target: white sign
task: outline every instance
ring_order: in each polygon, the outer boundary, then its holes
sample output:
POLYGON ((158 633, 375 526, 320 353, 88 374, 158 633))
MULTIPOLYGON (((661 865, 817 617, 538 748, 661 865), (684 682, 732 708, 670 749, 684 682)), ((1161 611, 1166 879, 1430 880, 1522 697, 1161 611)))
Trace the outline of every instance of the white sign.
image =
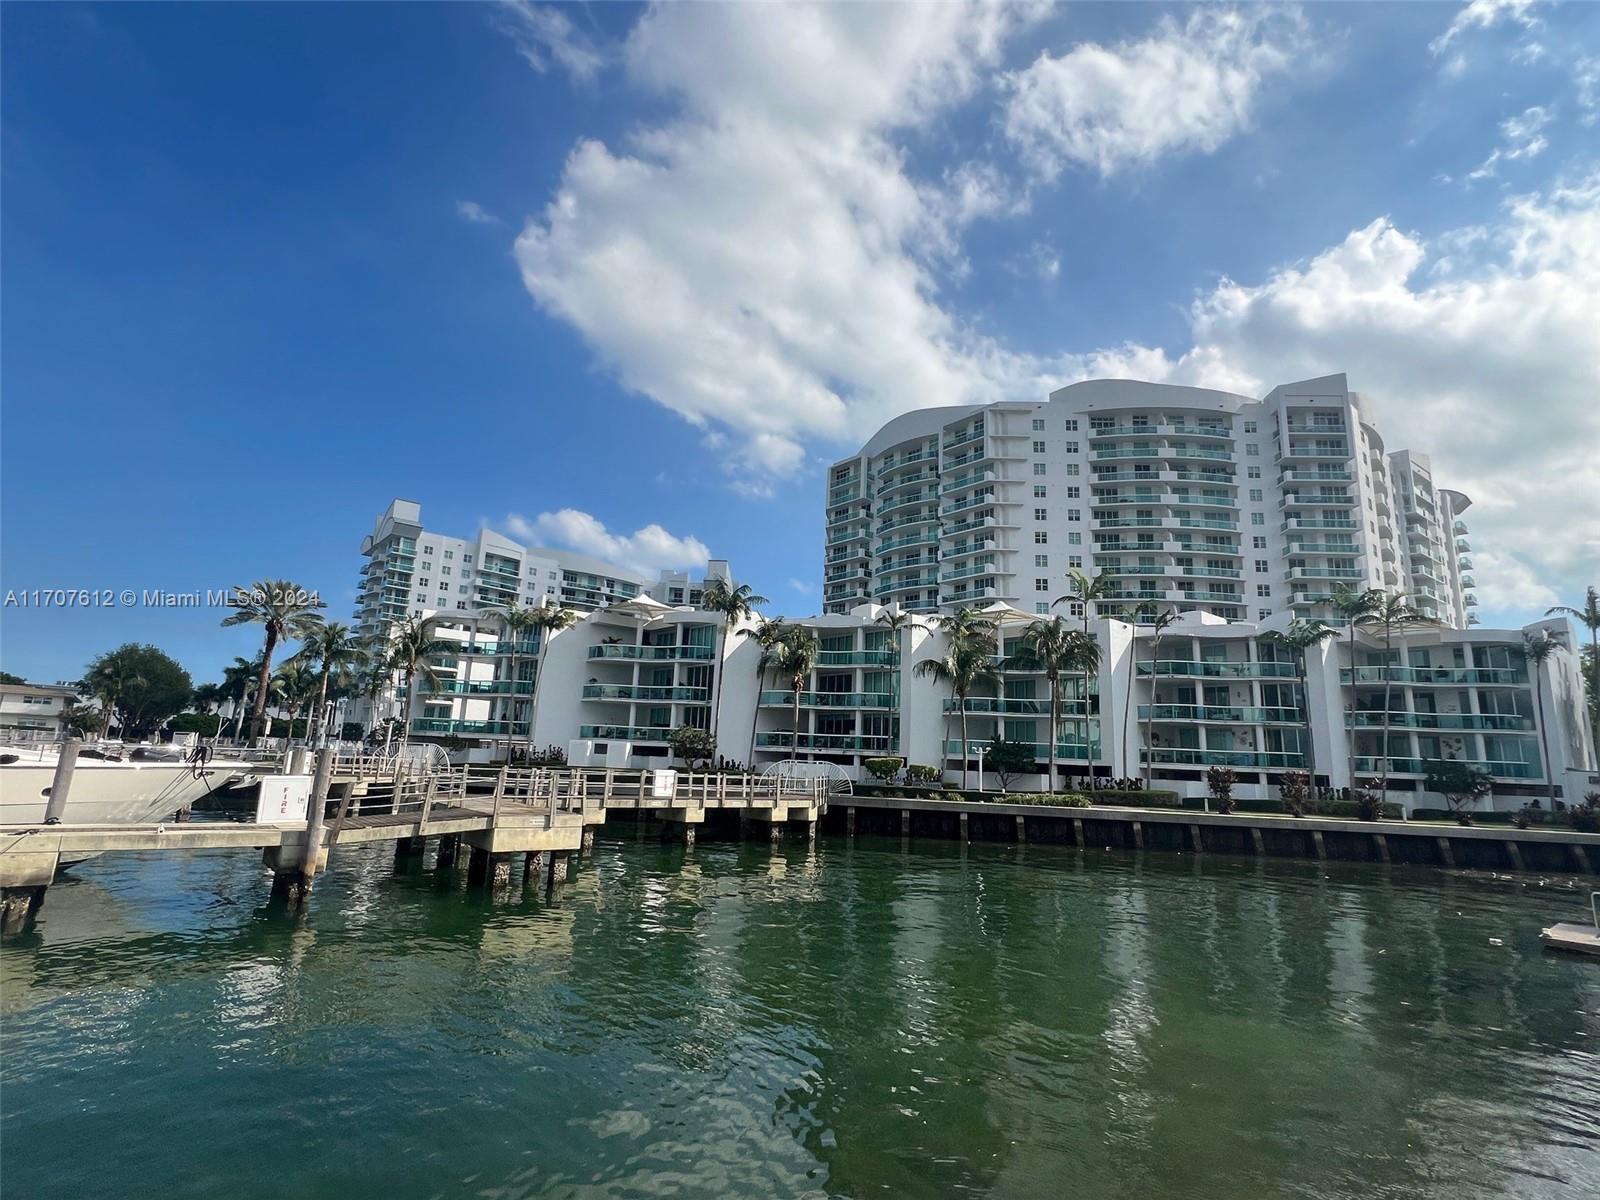
POLYGON ((312 775, 270 775, 261 777, 255 821, 261 824, 285 824, 302 825, 307 822, 312 783, 312 775))
POLYGON ((652 786, 651 793, 653 799, 671 799, 675 796, 677 771, 673 769, 657 769, 652 772, 652 786))

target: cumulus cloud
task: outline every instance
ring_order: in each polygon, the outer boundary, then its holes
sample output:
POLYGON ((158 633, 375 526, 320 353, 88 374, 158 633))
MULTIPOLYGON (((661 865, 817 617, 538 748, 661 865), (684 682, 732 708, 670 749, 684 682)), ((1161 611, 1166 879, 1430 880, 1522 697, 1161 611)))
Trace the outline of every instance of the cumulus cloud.
POLYGON ((1108 47, 1086 42, 1059 56, 1042 53, 1032 65, 1005 78, 1009 96, 1004 115, 1005 135, 1041 175, 1052 178, 1070 163, 1090 168, 1105 177, 1176 152, 1212 153, 1247 126, 1264 83, 1289 69, 1305 45, 1305 24, 1297 9, 1259 7, 1246 9, 1199 8, 1182 24, 1166 17, 1150 36, 1108 47))
POLYGON ((1541 105, 1527 108, 1522 114, 1507 119, 1500 124, 1501 144, 1494 149, 1486 160, 1466 176, 1468 183, 1495 176, 1500 162, 1530 159, 1542 153, 1549 145, 1543 131, 1553 117, 1551 111, 1541 105))
POLYGON ((495 8, 497 27, 510 38, 528 65, 541 74, 548 72, 552 66, 559 66, 580 82, 592 79, 605 64, 605 56, 589 37, 574 26, 564 10, 556 5, 531 3, 527 0, 505 0, 495 8))
POLYGON ((1573 73, 1581 122, 1585 125, 1594 125, 1600 118, 1600 57, 1579 58, 1574 64, 1573 73))
POLYGON ((458 217, 468 224, 503 225, 501 219, 489 212, 476 202, 469 200, 458 200, 455 207, 458 217))
POLYGON ((960 225, 1011 203, 999 173, 974 165, 931 183, 912 179, 890 132, 925 123, 977 87, 982 69, 994 66, 1003 37, 1029 10, 986 4, 810 7, 671 5, 651 9, 632 31, 623 57, 633 81, 678 102, 678 116, 635 133, 624 148, 583 140, 569 156, 557 194, 516 240, 516 254, 527 290, 545 311, 573 324, 623 383, 706 429, 710 441, 732 432, 727 458, 742 490, 759 494, 803 467, 808 440, 846 441, 911 404, 949 404, 1000 398, 1005 386, 992 367, 1006 356, 937 305, 935 265, 954 257, 960 225))
POLYGON ((1144 377, 1216 386, 1256 394, 1275 383, 1340 371, 1375 401, 1388 449, 1411 447, 1431 454, 1437 481, 1470 495, 1477 594, 1490 609, 1526 610, 1581 591, 1600 559, 1600 327, 1593 301, 1600 292, 1600 171, 1506 201, 1499 220, 1432 244, 1380 217, 1307 262, 1287 266, 1254 286, 1226 280, 1194 302, 1190 314, 1193 346, 1178 358, 1136 346, 1109 353, 1101 365, 1123 363, 1144 377), (1426 268, 1438 247, 1454 255, 1452 269, 1441 274, 1426 268))
POLYGON ((613 533, 596 517, 580 510, 564 508, 558 511, 541 513, 531 520, 518 514, 508 515, 505 525, 514 536, 564 547, 648 574, 667 568, 704 567, 711 554, 705 543, 693 536, 675 536, 658 524, 649 524, 629 535, 613 533))
POLYGON ((1536 0, 1473 0, 1458 10, 1446 30, 1428 46, 1434 57, 1442 56, 1457 39, 1473 29, 1489 29, 1503 22, 1531 29, 1540 24, 1531 11, 1536 0))

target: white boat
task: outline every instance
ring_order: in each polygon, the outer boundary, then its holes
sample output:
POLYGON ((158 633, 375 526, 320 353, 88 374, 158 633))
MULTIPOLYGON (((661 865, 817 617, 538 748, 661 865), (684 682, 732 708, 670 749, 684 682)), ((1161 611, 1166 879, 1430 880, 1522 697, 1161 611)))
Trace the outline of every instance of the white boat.
MULTIPOLYGON (((236 776, 259 768, 244 760, 199 759, 157 747, 117 747, 85 747, 78 756, 61 822, 65 824, 137 824, 163 820, 236 776)), ((0 746, 0 826, 36 825, 44 822, 60 749, 59 745, 0 746)))

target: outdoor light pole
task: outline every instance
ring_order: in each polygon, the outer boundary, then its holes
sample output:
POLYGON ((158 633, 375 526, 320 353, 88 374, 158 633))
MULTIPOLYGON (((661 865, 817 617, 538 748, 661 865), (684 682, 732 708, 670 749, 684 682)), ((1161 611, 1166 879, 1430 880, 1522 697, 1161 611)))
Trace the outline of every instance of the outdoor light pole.
POLYGON ((985 790, 984 783, 984 758, 986 751, 986 746, 981 745, 977 748, 978 768, 978 790, 981 792, 985 790))

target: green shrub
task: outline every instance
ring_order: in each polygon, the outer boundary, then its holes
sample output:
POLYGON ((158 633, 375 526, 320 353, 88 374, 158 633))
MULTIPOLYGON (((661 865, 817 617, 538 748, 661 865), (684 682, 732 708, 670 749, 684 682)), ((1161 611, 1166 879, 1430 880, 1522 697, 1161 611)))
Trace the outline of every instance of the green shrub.
POLYGON ((1211 798, 1219 813, 1228 814, 1234 810, 1235 804, 1232 793, 1236 780, 1236 775, 1230 767, 1222 766, 1214 766, 1207 769, 1206 779, 1211 798))
POLYGON ((1078 794, 1086 796, 1091 803, 1109 806, 1140 807, 1181 807, 1180 798, 1176 792, 1156 789, 1137 791, 1118 789, 1089 789, 1078 794))
POLYGON ((879 757, 869 758, 864 761, 865 768, 872 776, 886 784, 893 783, 900 769, 904 763, 904 758, 897 757, 879 757))
POLYGON ((1586 794, 1582 803, 1573 805, 1569 812, 1570 823, 1575 831, 1589 833, 1600 833, 1600 792, 1591 792, 1586 794))
POLYGON ((936 766, 920 764, 910 764, 905 768, 907 782, 929 784, 941 782, 942 777, 942 770, 936 766))

